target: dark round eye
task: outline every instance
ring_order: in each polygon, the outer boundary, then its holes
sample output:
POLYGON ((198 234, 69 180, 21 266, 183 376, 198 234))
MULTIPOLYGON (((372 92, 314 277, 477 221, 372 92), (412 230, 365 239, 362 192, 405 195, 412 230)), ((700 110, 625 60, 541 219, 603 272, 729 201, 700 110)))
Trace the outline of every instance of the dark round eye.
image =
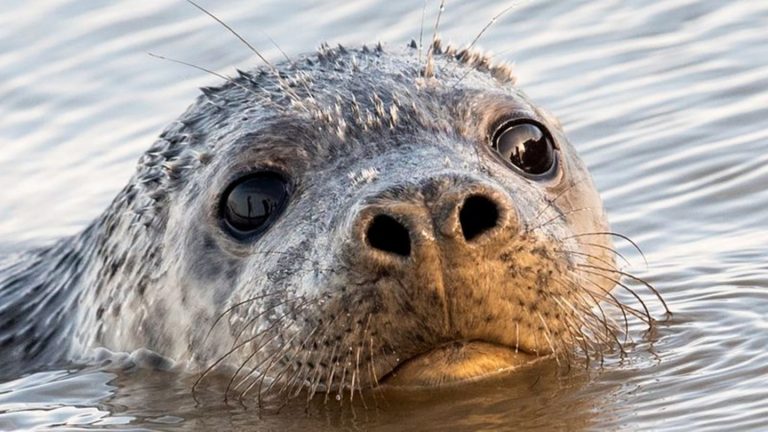
POLYGON ((289 197, 289 186, 285 179, 277 173, 265 172, 243 177, 230 185, 222 198, 221 207, 221 217, 225 226, 234 237, 243 240, 262 232, 275 220, 284 209, 289 197))
POLYGON ((524 172, 531 175, 542 175, 548 173, 554 165, 556 158, 554 145, 548 133, 540 125, 530 122, 516 122, 503 127, 495 134, 492 145, 502 157, 524 172))

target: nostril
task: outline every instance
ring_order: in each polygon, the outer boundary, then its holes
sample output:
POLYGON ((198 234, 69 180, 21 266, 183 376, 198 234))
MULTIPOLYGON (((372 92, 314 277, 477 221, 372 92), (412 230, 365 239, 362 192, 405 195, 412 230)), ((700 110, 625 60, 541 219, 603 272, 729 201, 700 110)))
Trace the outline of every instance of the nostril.
POLYGON ((464 202, 459 213, 459 219, 465 240, 469 241, 473 239, 496 226, 499 220, 499 210, 496 204, 488 198, 478 195, 474 195, 467 198, 464 202))
POLYGON ((378 215, 374 217, 369 226, 366 235, 368 244, 372 247, 382 251, 399 255, 406 257, 410 255, 411 247, 409 231, 400 223, 392 217, 385 215, 378 215))

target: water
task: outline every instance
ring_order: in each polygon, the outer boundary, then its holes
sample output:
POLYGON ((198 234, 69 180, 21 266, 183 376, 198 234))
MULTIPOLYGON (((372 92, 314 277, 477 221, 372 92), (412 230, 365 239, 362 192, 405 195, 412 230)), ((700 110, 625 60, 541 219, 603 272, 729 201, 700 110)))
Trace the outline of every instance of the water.
MULTIPOLYGON (((629 0, 524 1, 482 38, 480 45, 516 62, 521 84, 534 99, 559 116, 593 174, 602 193, 613 228, 642 244, 649 266, 627 245, 620 248, 634 263, 629 269, 658 286, 675 315, 647 336, 638 324, 631 330, 636 342, 627 360, 558 375, 550 364, 507 379, 428 394, 392 393, 380 402, 339 406, 334 401, 287 407, 278 414, 264 415, 235 403, 224 404, 212 389, 198 404, 190 397, 190 377, 178 373, 94 368, 41 373, 0 384, 0 428, 251 429, 255 430, 356 429, 392 430, 501 429, 756 430, 768 428, 768 210, 768 3, 759 1, 629 0)), ((0 0, 0 251, 19 250, 74 233, 97 215, 129 178, 138 155, 150 145, 157 133, 192 101, 197 87, 218 82, 211 75, 146 56, 148 51, 190 61, 225 74, 256 64, 255 58, 229 34, 185 2, 168 0, 151 2, 0 0)), ((267 34, 291 55, 312 49, 322 41, 355 44, 380 40, 399 46, 418 35, 421 1, 305 2, 284 0, 204 2, 274 60, 280 53, 270 45, 267 34)), ((450 40, 467 43, 504 4, 495 1, 449 2, 442 20, 443 35, 450 40)), ((438 5, 431 1, 427 19, 431 24, 438 5)))

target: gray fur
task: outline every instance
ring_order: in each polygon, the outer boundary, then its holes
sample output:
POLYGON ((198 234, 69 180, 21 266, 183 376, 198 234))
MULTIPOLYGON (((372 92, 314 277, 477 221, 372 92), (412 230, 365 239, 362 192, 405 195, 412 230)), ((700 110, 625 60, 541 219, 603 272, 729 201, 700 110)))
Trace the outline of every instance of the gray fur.
POLYGON ((606 231, 607 225, 599 198, 585 168, 553 118, 530 102, 516 86, 512 69, 476 51, 443 47, 437 40, 428 63, 418 61, 415 43, 402 52, 386 52, 381 45, 356 49, 324 46, 316 53, 277 66, 245 72, 218 87, 204 88, 194 104, 169 127, 140 159, 134 176, 103 214, 80 234, 47 248, 9 259, 0 269, 0 371, 8 375, 78 359, 95 347, 124 351, 146 348, 201 370, 211 365, 241 367, 234 382, 241 393, 260 392, 273 381, 286 388, 357 388, 373 385, 402 360, 454 339, 482 339, 542 355, 569 356, 577 348, 589 353, 611 337, 605 318, 594 313, 594 306, 615 285, 610 279, 580 270, 580 265, 607 266, 613 262, 605 235, 582 243, 576 235, 606 231), (238 243, 220 230, 217 208, 221 192, 238 176, 265 167, 286 173, 295 186, 287 212, 260 238, 252 244, 238 243), (540 182, 525 178, 494 158, 488 143, 492 123, 514 113, 526 115, 548 126, 560 147, 561 171, 553 180, 540 182), (404 208, 404 219, 425 229, 414 233, 419 262, 407 264, 361 250, 358 234, 371 211, 404 208), (505 218, 503 229, 485 244, 451 244, 449 225, 455 206, 470 190, 499 198, 505 218))

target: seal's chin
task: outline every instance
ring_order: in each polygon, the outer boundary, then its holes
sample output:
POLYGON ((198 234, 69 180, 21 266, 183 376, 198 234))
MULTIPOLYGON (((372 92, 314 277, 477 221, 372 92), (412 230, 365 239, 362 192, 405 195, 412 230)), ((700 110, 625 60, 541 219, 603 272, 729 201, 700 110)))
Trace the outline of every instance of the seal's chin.
POLYGON ((435 387, 482 379, 497 374, 512 370, 534 361, 539 357, 513 348, 480 341, 454 341, 407 360, 401 364, 384 378, 383 382, 391 386, 404 387, 435 387))

